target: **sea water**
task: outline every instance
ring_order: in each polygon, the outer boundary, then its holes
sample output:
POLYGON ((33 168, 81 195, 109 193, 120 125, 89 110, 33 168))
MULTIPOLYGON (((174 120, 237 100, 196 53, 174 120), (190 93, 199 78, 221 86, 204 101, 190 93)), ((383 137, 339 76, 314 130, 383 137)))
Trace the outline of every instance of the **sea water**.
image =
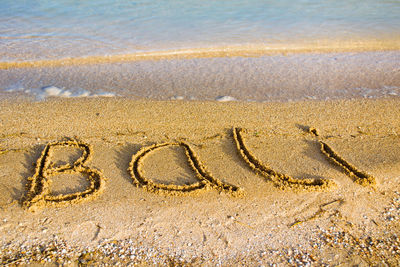
POLYGON ((276 101, 380 96, 400 94, 400 0, 282 0, 157 0, 0 0, 0 98, 18 92, 33 95, 40 99, 50 96, 72 97, 77 96, 112 96, 116 95, 155 99, 198 99, 276 101), (341 52, 341 46, 352 52, 373 51, 366 54, 283 55, 279 54, 254 58, 239 53, 240 57, 220 58, 217 53, 207 58, 195 59, 194 55, 200 51, 206 55, 208 51, 264 51, 260 55, 269 50, 282 51, 341 52), (119 61, 121 55, 127 60, 147 53, 186 53, 185 59, 173 59, 157 61, 119 61), (41 63, 32 68, 17 64, 30 62, 41 63), (98 60, 97 64, 89 64, 88 58, 98 60), (114 58, 113 64, 103 64, 114 58))
POLYGON ((395 41, 400 39, 400 1, 394 0, 245 0, 88 0, 0 0, 0 61, 6 61, 107 55, 178 49, 189 49, 228 46, 244 46, 248 45, 277 47, 298 44, 317 45, 318 43, 341 42, 366 43, 376 41, 395 41))

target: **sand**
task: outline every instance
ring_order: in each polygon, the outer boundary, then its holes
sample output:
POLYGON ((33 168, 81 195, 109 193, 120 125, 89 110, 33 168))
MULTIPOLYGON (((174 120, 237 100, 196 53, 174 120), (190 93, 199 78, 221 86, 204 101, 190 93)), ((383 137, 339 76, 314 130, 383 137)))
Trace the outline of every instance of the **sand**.
POLYGON ((290 103, 270 103, 171 101, 139 101, 115 98, 105 99, 50 99, 42 102, 2 101, 0 116, 0 264, 36 262, 84 264, 100 263, 141 264, 237 265, 276 264, 295 265, 320 264, 398 265, 400 261, 399 221, 400 217, 400 119, 400 100, 396 97, 373 100, 309 101, 290 103))

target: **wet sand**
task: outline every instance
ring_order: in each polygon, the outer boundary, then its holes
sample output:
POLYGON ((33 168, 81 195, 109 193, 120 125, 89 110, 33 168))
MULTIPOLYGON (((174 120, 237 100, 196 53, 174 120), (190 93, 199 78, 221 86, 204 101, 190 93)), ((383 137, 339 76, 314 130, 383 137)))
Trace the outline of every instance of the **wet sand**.
POLYGON ((201 48, 193 48, 140 52, 125 54, 118 54, 102 56, 94 56, 68 57, 56 59, 52 58, 48 59, 44 58, 40 59, 11 61, 13 60, 0 61, 0 69, 6 69, 40 67, 54 67, 76 65, 115 63, 149 60, 183 59, 204 58, 229 57, 253 57, 268 56, 280 54, 328 53, 353 52, 399 51, 400 45, 400 40, 397 38, 389 38, 389 39, 349 41, 345 40, 318 40, 313 42, 295 43, 291 42, 287 43, 263 45, 262 44, 244 45, 231 45, 201 48))
POLYGON ((55 67, 15 68, 0 71, 0 98, 11 98, 18 94, 36 100, 50 96, 45 87, 52 86, 59 88, 59 96, 92 96, 106 93, 137 100, 145 99, 166 100, 174 99, 193 100, 221 100, 224 95, 240 101, 275 102, 300 101, 309 99, 322 100, 361 98, 375 98, 400 95, 400 53, 396 51, 374 52, 335 53, 316 53, 280 54, 256 57, 228 57, 149 60, 102 64, 90 64, 68 65, 55 67))
POLYGON ((42 102, 1 101, 0 160, 0 252, 2 264, 34 262, 109 263, 220 265, 240 264, 245 265, 277 263, 286 264, 344 264, 375 265, 383 263, 398 265, 400 260, 399 220, 400 216, 400 119, 400 99, 394 97, 374 100, 307 101, 291 103, 267 103, 179 101, 141 101, 119 98, 50 99, 42 102))

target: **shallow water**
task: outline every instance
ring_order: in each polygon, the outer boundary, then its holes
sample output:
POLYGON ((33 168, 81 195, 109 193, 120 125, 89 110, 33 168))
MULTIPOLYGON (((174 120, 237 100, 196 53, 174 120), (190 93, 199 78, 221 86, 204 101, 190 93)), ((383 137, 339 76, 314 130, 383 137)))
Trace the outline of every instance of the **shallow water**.
POLYGON ((400 51, 386 52, 338 53, 319 54, 319 53, 284 55, 273 55, 261 57, 236 57, 189 59, 151 61, 138 61, 108 64, 69 65, 57 67, 18 68, 0 71, 0 98, 21 95, 40 100, 50 96, 63 97, 96 96, 118 96, 139 99, 147 99, 166 100, 171 99, 194 100, 210 100, 227 101, 235 99, 241 101, 295 101, 311 99, 319 100, 334 99, 400 97, 400 51))
POLYGON ((89 1, 63 0, 52 1, 48 0, 25 1, 21 0, 2 0, 0 6, 0 61, 28 60, 87 56, 94 55, 109 55, 166 50, 248 45, 282 47, 289 45, 304 45, 315 46, 332 42, 346 41, 361 47, 365 44, 377 41, 398 42, 400 34, 400 1, 380 0, 365 0, 361 1, 349 0, 294 0, 268 1, 251 0, 247 1, 173 0, 166 1, 94 0, 89 1))

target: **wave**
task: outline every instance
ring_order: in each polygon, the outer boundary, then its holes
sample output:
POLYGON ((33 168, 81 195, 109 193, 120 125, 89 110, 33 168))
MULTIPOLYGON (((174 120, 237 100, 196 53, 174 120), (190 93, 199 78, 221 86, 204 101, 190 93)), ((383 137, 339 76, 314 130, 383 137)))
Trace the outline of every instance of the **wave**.
POLYGON ((332 42, 318 42, 310 44, 263 45, 219 46, 221 47, 183 49, 168 50, 162 51, 139 52, 128 54, 122 54, 95 56, 75 57, 52 59, 17 61, 4 61, 0 62, 0 69, 28 68, 43 67, 55 67, 76 65, 127 62, 147 60, 180 59, 201 58, 224 57, 255 57, 282 54, 309 53, 351 52, 386 51, 400 50, 400 38, 393 40, 380 40, 364 42, 344 42, 340 41, 332 42))

